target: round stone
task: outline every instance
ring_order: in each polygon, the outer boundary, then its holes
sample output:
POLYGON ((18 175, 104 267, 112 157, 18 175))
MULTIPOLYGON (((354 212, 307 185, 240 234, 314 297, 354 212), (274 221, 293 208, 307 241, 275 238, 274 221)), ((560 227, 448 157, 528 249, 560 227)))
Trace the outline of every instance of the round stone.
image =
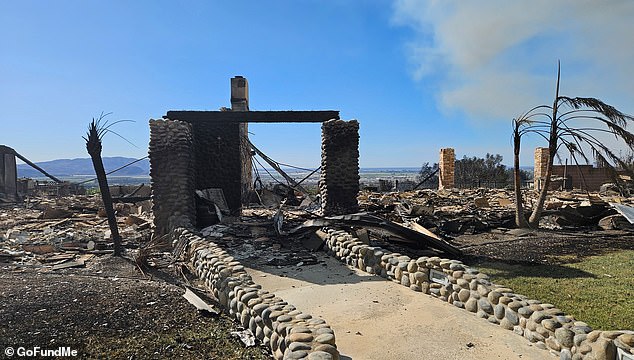
POLYGON ((576 334, 573 338, 574 345, 577 347, 579 347, 584 340, 586 340, 587 336, 587 334, 576 334))
POLYGON ((531 308, 527 307, 523 307, 517 310, 518 314, 522 315, 523 317, 528 318, 532 315, 533 311, 531 308))
POLYGON ((537 326, 535 331, 544 337, 547 337, 551 335, 551 332, 543 327, 544 326, 538 325, 537 326))
POLYGON ((315 347, 314 351, 319 351, 326 352, 332 355, 334 360, 335 359, 339 359, 339 353, 336 347, 332 345, 328 344, 323 344, 315 347))
POLYGON ((496 304, 494 308, 494 314, 497 319, 503 319, 505 315, 505 310, 506 310, 504 306, 500 304, 496 304))
POLYGON ((535 311, 531 316, 530 319, 537 323, 541 323, 546 317, 546 316, 543 312, 539 311, 535 311))
POLYGON ((334 331, 329 327, 320 327, 322 328, 318 328, 313 332, 318 335, 319 335, 327 333, 334 334, 334 331))
POLYGON ((518 325, 519 323, 519 319, 518 315, 514 311, 508 310, 505 313, 505 318, 508 319, 509 322, 514 325, 518 325))
POLYGON ((483 298, 482 298, 478 300, 478 305, 479 309, 489 314, 493 314, 493 308, 491 304, 487 299, 483 298))
POLYGON ((561 327, 561 325, 558 321, 551 319, 546 319, 542 321, 541 325, 545 328, 549 330, 554 332, 557 328, 561 327))
POLYGON ((258 294, 255 292, 249 292, 245 294, 240 298, 240 300, 241 302, 246 303, 250 300, 258 297, 258 294))
POLYGON ((297 351, 292 351, 285 354, 283 358, 285 359, 294 360, 302 359, 309 355, 308 354, 307 351, 303 350, 299 350, 297 351))
POLYGON ((505 318, 500 321, 500 326, 505 329, 508 330, 513 330, 514 326, 507 318, 505 318))
POLYGON ((548 347, 556 351, 560 351, 561 350, 561 346, 553 336, 546 338, 545 342, 548 347))
POLYGON ((289 339, 292 342, 303 342, 308 343, 312 341, 313 340, 313 336, 311 334, 307 333, 292 333, 294 334, 290 334, 289 339))
POLYGON ((469 285, 470 285, 469 281, 468 281, 464 279, 460 278, 459 280, 458 278, 456 284, 462 288, 465 289, 469 289, 469 285))
POLYGON ((414 273, 418 270, 418 266, 415 261, 410 261, 407 266, 407 271, 410 273, 414 273))
POLYGON ((555 330, 555 337, 557 340, 563 347, 570 348, 574 345, 574 332, 566 328, 559 328, 555 330))
POLYGON ((458 294, 458 297, 461 302, 466 302, 469 300, 471 292, 470 291, 470 290, 465 289, 461 289, 458 294))
POLYGON ((309 328, 302 326, 294 326, 290 331, 291 335, 293 333, 311 333, 311 331, 309 328))
POLYGON ((467 300, 465 304, 465 309, 469 311, 474 313, 477 312, 478 308, 478 303, 476 299, 472 298, 471 298, 467 300))
POLYGON ((488 295, 490 291, 489 290, 486 286, 479 284, 477 286, 477 290, 478 294, 482 296, 486 296, 488 295))
POLYGON ((414 273, 414 277, 416 281, 417 282, 421 283, 427 281, 427 275, 424 273, 420 271, 418 271, 414 273))
POLYGON ((499 298, 499 303, 506 305, 512 302, 513 300, 512 298, 505 296, 503 296, 499 298))
POLYGON ((307 359, 310 360, 333 360, 333 355, 327 352, 323 351, 316 351, 309 353, 307 359))
POLYGON ((512 301, 507 305, 511 310, 516 311, 522 307, 522 303, 518 301, 512 301))
POLYGON ((311 350, 311 348, 310 344, 305 343, 301 342, 293 342, 289 345, 288 349, 292 351, 307 350, 311 350))
POLYGON ((490 303, 493 304, 498 304, 500 296, 501 298, 502 294, 496 291, 492 291, 490 292, 489 292, 487 297, 490 303))
POLYGON ((401 284, 404 286, 409 287, 410 285, 410 279, 406 272, 403 272, 402 276, 401 277, 401 284))
POLYGON ((329 333, 325 333, 320 335, 315 338, 315 341, 322 344, 328 344, 335 345, 335 338, 334 334, 329 333))
POLYGON ((465 269, 463 265, 458 263, 452 263, 451 265, 450 263, 449 269, 453 271, 464 271, 464 269, 465 269))
POLYGON ((570 350, 566 349, 562 349, 560 353, 560 360, 572 360, 572 354, 570 350))

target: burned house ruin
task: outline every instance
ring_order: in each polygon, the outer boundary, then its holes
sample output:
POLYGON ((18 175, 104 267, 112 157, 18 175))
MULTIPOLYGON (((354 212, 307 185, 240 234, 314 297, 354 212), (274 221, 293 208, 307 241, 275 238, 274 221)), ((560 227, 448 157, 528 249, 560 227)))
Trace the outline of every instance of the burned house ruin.
POLYGON ((248 81, 239 75, 231 79, 231 108, 218 111, 169 111, 162 119, 150 120, 150 134, 149 155, 151 168, 153 207, 157 235, 163 235, 178 227, 197 226, 194 191, 208 189, 222 189, 229 211, 234 214, 239 213, 246 194, 252 187, 251 164, 251 148, 248 136, 248 123, 322 123, 322 146, 321 175, 319 187, 322 213, 327 215, 350 213, 358 211, 357 195, 359 190, 359 125, 356 120, 344 121, 340 119, 338 111, 250 111, 248 104, 248 81))

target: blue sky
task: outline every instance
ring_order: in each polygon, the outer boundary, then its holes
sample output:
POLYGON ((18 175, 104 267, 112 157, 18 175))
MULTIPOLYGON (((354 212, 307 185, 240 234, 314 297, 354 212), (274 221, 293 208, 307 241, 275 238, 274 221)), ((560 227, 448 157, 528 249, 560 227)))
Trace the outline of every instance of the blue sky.
MULTIPOLYGON (((511 164, 510 119, 535 105, 552 102, 557 59, 562 60, 562 91, 570 96, 595 96, 633 114, 634 75, 634 48, 629 44, 634 31, 634 2, 574 0, 553 2, 549 0, 513 1, 336 0, 238 1, 0 1, 0 144, 6 144, 34 161, 87 156, 82 137, 90 120, 102 112, 112 112, 108 120, 131 119, 135 122, 117 124, 113 129, 135 144, 136 148, 110 134, 104 140, 104 156, 144 157, 147 153, 148 119, 161 117, 169 110, 213 110, 230 105, 230 77, 243 74, 249 81, 251 110, 340 110, 342 118, 360 120, 361 167, 414 166, 437 160, 440 147, 455 147, 457 155, 482 156, 487 152, 503 154, 506 164, 511 164)), ((251 124, 252 141, 275 160, 302 166, 317 166, 320 158, 320 129, 318 124, 251 124)), ((532 148, 541 143, 536 139, 527 142, 522 155, 523 166, 532 164, 532 148)))

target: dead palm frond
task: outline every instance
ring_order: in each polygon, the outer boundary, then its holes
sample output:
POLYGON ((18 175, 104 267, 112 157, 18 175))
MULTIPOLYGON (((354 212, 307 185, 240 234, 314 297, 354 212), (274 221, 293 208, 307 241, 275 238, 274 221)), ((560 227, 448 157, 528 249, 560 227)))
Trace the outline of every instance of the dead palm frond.
POLYGON ((522 136, 529 134, 534 134, 548 141, 549 160, 543 186, 540 192, 537 204, 533 209, 529 222, 531 226, 537 226, 539 221, 550 183, 554 159, 559 156, 558 151, 562 147, 568 150, 574 163, 579 167, 579 160, 583 160, 587 165, 592 157, 599 166, 605 167, 615 175, 617 168, 631 173, 631 169, 620 154, 616 153, 600 139, 600 134, 609 134, 632 150, 634 150, 634 134, 626 128, 634 121, 632 116, 624 113, 598 99, 590 97, 571 97, 559 95, 560 75, 560 66, 558 62, 558 70, 555 97, 552 106, 546 105, 539 105, 524 113, 513 121, 514 144, 517 147, 522 136), (591 126, 584 125, 590 122, 591 126))

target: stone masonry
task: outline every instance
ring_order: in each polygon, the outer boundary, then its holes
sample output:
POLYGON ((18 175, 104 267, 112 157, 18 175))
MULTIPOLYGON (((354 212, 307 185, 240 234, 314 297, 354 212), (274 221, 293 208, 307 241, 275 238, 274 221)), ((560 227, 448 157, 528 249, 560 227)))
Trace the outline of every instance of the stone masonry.
POLYGON ((156 235, 161 236, 169 233, 177 227, 192 227, 195 223, 194 175, 192 126, 188 123, 174 120, 150 120, 150 138, 149 149, 150 169, 154 219, 154 223, 156 227, 156 235))
POLYGON ((544 147, 539 147, 535 149, 534 156, 534 189, 539 190, 545 178, 547 172, 547 168, 549 160, 549 149, 544 147))
POLYGON ((439 189, 450 189, 454 187, 455 165, 455 152, 453 148, 442 148, 440 150, 439 169, 440 167, 439 176, 439 189))
MULTIPOLYGON (((191 124, 193 133, 194 143, 193 160, 194 158, 195 189, 218 188, 222 189, 229 208, 233 214, 238 214, 241 207, 241 186, 242 177, 240 123, 223 121, 211 118, 203 111, 168 111, 167 118, 183 121, 191 124)), ((226 114, 233 113, 227 110, 226 114)))
POLYGON ((210 240, 203 238, 183 228, 173 231, 174 238, 188 243, 187 259, 195 273, 205 284, 228 312, 233 317, 253 333, 258 340, 271 348, 275 360, 290 359, 339 360, 340 356, 336 346, 335 332, 324 320, 304 313, 274 294, 262 289, 261 285, 255 283, 243 266, 226 252, 222 247, 210 240))
POLYGON ((625 330, 613 331, 594 330, 587 324, 565 313, 552 304, 545 303, 515 293, 512 289, 492 283, 487 275, 458 261, 444 258, 423 256, 416 259, 378 247, 369 246, 350 233, 339 229, 324 229, 326 242, 325 251, 347 264, 361 270, 393 281, 409 288, 414 291, 424 293, 472 313, 492 324, 496 324, 525 338, 539 348, 549 351, 563 360, 615 360, 617 348, 629 355, 634 354, 634 331, 625 330))
POLYGON ((321 175, 319 184, 321 199, 322 213, 326 215, 354 213, 358 211, 359 173, 359 123, 355 120, 348 121, 338 120, 330 120, 322 123, 322 150, 321 175))

